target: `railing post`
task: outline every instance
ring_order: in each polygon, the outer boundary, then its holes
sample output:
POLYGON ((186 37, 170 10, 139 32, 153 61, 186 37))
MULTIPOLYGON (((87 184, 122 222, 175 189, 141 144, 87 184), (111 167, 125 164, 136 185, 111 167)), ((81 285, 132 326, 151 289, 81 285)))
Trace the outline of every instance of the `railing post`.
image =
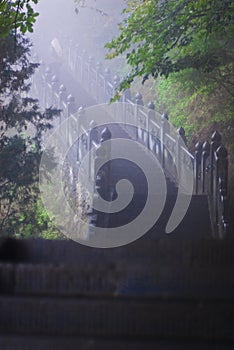
POLYGON ((80 148, 82 144, 82 139, 81 141, 82 135, 80 135, 80 130, 83 117, 84 119, 85 112, 82 106, 78 109, 77 130, 77 135, 79 135, 77 142, 77 162, 81 162, 80 161, 82 157, 82 153, 80 156, 81 150, 80 148))
POLYGON ((194 166, 194 174, 195 190, 195 194, 198 194, 200 191, 200 186, 199 186, 201 178, 201 159, 202 149, 202 145, 200 142, 197 142, 196 146, 195 144, 195 149, 194 166))
POLYGON ((59 108, 61 111, 59 118, 59 122, 61 125, 62 119, 66 119, 66 111, 64 111, 64 106, 67 100, 67 94, 66 87, 63 85, 61 85, 59 89, 59 94, 58 92, 59 100, 59 108))
POLYGON ((89 167, 88 171, 89 179, 91 179, 94 174, 92 174, 92 157, 93 159, 92 151, 93 145, 98 144, 98 137, 99 139, 98 131, 96 127, 96 123, 94 120, 90 120, 92 121, 89 124, 89 139, 88 143, 89 167))
POLYGON ((115 75, 113 79, 113 83, 115 90, 116 91, 119 85, 120 81, 120 77, 117 75, 115 75))
MULTIPOLYGON (((94 174, 96 174, 95 181, 95 187, 93 200, 94 202, 93 208, 98 207, 99 196, 106 200, 111 200, 110 172, 111 170, 110 165, 110 161, 109 163, 111 149, 110 148, 110 143, 104 143, 111 139, 111 134, 110 129, 106 128, 102 131, 101 136, 100 144, 96 151, 96 155, 94 163, 94 170, 95 168, 94 174), (107 163, 99 167, 106 159, 107 163)), ((94 226, 103 227, 108 227, 109 213, 99 212, 95 209, 93 212, 91 222, 94 226)))
POLYGON ((67 116, 68 118, 71 114, 75 114, 76 112, 76 107, 75 98, 70 94, 67 98, 67 116))
MULTIPOLYGON (((115 75, 113 79, 114 94, 112 97, 115 97, 113 96, 117 93, 120 82, 120 77, 117 75, 115 75)), ((120 101, 120 97, 119 95, 118 101, 120 101)))
POLYGON ((216 151, 219 147, 221 144, 221 136, 218 131, 216 131, 212 134, 211 141, 211 153, 210 157, 211 161, 210 170, 210 195, 211 215, 216 227, 215 229, 217 232, 218 218, 218 199, 219 195, 218 190, 218 181, 219 181, 217 156, 216 151))
POLYGON ((59 88, 57 76, 55 75, 54 74, 51 80, 51 84, 54 92, 57 92, 59 88))
POLYGON ((47 104, 49 103, 48 100, 48 94, 49 96, 48 89, 48 85, 51 81, 52 75, 50 67, 47 67, 45 72, 44 85, 45 83, 44 94, 44 100, 43 102, 46 109, 49 105, 47 104))
MULTIPOLYGON (((67 98, 67 111, 66 118, 68 118, 75 114, 76 110, 75 98, 71 95, 70 94, 67 98)), ((72 139, 71 135, 74 131, 69 127, 71 123, 70 123, 68 119, 67 126, 66 134, 66 138, 68 141, 68 145, 72 146, 71 145, 72 143, 72 139)))
POLYGON ((207 164, 207 160, 210 155, 210 145, 208 141, 205 141, 202 146, 201 166, 201 177, 202 189, 202 193, 206 193, 207 192, 207 188, 208 186, 206 185, 207 181, 208 169, 207 164))
POLYGON ((128 89, 124 90, 122 94, 123 110, 123 117, 125 125, 126 125, 127 119, 126 104, 127 103, 131 102, 131 91, 128 87, 128 89))
POLYGON ((97 102, 101 102, 100 96, 103 96, 101 95, 99 90, 101 87, 100 82, 100 78, 101 80, 100 76, 102 72, 102 64, 99 62, 97 62, 96 65, 96 81, 95 83, 96 87, 95 85, 96 98, 97 102))
POLYGON ((161 120, 160 137, 160 157, 161 163, 163 170, 165 167, 165 153, 164 149, 165 149, 164 143, 165 135, 165 126, 167 122, 168 118, 168 114, 166 113, 165 113, 161 116, 161 120))
MULTIPOLYGON (((78 64, 79 50, 79 44, 76 44, 75 46, 75 50, 74 65, 74 72, 77 74, 79 74, 77 68, 78 68, 78 64)), ((81 77, 78 78, 81 79, 81 77)))
POLYGON ((129 88, 123 91, 122 99, 122 102, 126 102, 131 101, 132 97, 131 99, 131 91, 129 88))
POLYGON ((95 62, 93 56, 89 56, 88 61, 88 71, 87 86, 88 90, 89 88, 90 94, 92 91, 92 69, 94 66, 95 62))
POLYGON ((107 68, 105 68, 104 73, 104 98, 105 102, 108 102, 109 100, 108 89, 108 85, 111 81, 111 74, 109 69, 107 68))
POLYGON ((73 54, 72 55, 73 51, 74 44, 72 39, 70 39, 68 45, 68 63, 69 67, 71 70, 72 72, 73 68, 73 56, 72 58, 73 54))
POLYGON ((136 126, 137 124, 136 133, 136 140, 138 140, 139 136, 139 111, 140 107, 142 107, 144 105, 142 97, 142 95, 138 92, 135 97, 136 108, 135 113, 136 113, 135 116, 136 126))
POLYGON ((179 135, 177 139, 176 146, 176 165, 178 177, 178 181, 180 179, 181 175, 181 168, 183 161, 182 163, 181 156, 181 146, 183 145, 182 140, 184 143, 186 142, 185 131, 183 127, 181 127, 177 130, 179 135))
POLYGON ((85 68, 84 70, 85 62, 86 50, 82 50, 81 59, 81 69, 80 67, 81 71, 81 83, 83 83, 86 77, 84 75, 85 68))
POLYGON ((154 103, 151 100, 148 104, 148 111, 146 123, 147 140, 147 148, 150 149, 150 137, 149 126, 149 122, 152 118, 153 119, 155 107, 154 103))
POLYGON ((177 130, 181 138, 185 145, 187 144, 187 141, 184 128, 182 127, 181 127, 177 130))
POLYGON ((228 180, 228 155, 227 151, 225 147, 221 145, 216 151, 217 171, 217 192, 216 209, 218 229, 219 238, 221 238, 228 233, 228 213, 227 204, 228 200, 227 196, 228 180))
POLYGON ((63 84, 61 85, 60 86, 59 91, 59 95, 60 101, 59 108, 62 108, 63 106, 63 101, 64 103, 67 99, 67 92, 66 88, 63 84))
POLYGON ((216 189, 215 170, 215 153, 218 148, 221 144, 221 136, 218 131, 215 131, 212 135, 211 139, 210 152, 210 192, 211 196, 215 193, 216 189))
POLYGON ((55 74, 52 78, 51 83, 52 97, 51 101, 52 99, 52 105, 58 107, 58 103, 59 103, 57 99, 56 94, 57 94, 59 89, 59 85, 58 80, 56 75, 55 74))

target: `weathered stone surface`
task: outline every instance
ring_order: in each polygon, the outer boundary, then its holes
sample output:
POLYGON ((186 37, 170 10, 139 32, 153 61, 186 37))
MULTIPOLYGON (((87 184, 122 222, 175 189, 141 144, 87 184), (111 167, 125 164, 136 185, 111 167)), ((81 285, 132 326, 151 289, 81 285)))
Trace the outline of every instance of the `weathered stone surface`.
POLYGON ((143 300, 124 298, 115 299, 111 298, 72 298, 68 299, 60 298, 20 298, 0 297, 0 333, 5 334, 10 332, 24 335, 37 334, 65 336, 80 336, 133 337, 161 338, 172 339, 184 339, 189 338, 213 340, 234 340, 234 304, 223 301, 182 300, 164 299, 143 300))
MULTIPOLYGON (((141 349, 133 346, 138 338, 145 341, 149 349, 154 349, 154 342, 164 339, 183 343, 187 340, 204 341, 234 342, 234 241, 194 240, 147 240, 142 239, 130 245, 114 249, 102 250, 85 247, 70 241, 54 241, 32 240, 20 242, 19 247, 23 247, 27 260, 19 263, 0 263, 0 335, 0 349, 31 349, 36 350, 35 339, 45 337, 40 349, 70 349, 65 344, 68 339, 75 337, 82 348, 99 349, 115 348, 111 341, 118 339, 121 350, 122 340, 129 339, 128 349, 141 349), (6 344, 6 337, 15 334, 24 338, 15 346, 14 337, 6 344), (51 342, 58 337, 64 337, 59 344, 51 342), (103 343, 96 342, 96 337, 102 337, 103 343)), ((221 342, 219 349, 227 349, 221 342)), ((199 349, 210 349, 203 344, 199 349)), ((170 344, 164 344, 166 350, 170 344)), ((14 242, 15 248, 19 242, 14 242)))
POLYGON ((77 338, 47 337, 37 336, 22 337, 18 336, 0 336, 0 346, 1 350, 75 350, 77 349, 82 350, 127 350, 125 349, 132 350, 186 350, 233 350, 233 344, 227 344, 224 342, 186 341, 172 340, 174 341, 156 340, 137 339, 115 338, 111 339, 105 338, 77 338))
POLYGON ((0 246, 0 260, 6 260, 12 261, 10 246, 14 246, 12 254, 18 256, 18 262, 50 264, 66 264, 80 266, 94 265, 99 264, 105 266, 109 263, 116 263, 121 262, 133 267, 136 263, 145 266, 150 263, 160 264, 163 266, 168 265, 170 266, 183 264, 187 266, 209 266, 213 269, 216 267, 234 266, 234 240, 224 240, 224 241, 208 239, 196 239, 192 240, 180 239, 174 239, 172 235, 170 238, 159 240, 147 239, 143 237, 132 243, 126 246, 110 249, 97 249, 84 246, 72 241, 67 240, 61 241, 52 241, 39 239, 17 240, 8 242, 9 252, 8 260, 4 254, 4 259, 2 259, 3 253, 0 246))
POLYGON ((72 266, 35 265, 29 264, 0 264, 0 294, 32 296, 76 296, 81 295, 104 296, 119 296, 160 297, 164 296, 175 298, 218 298, 216 299, 228 298, 232 299, 234 295, 234 270, 232 266, 226 267, 225 270, 221 267, 217 266, 213 269, 209 266, 194 266, 180 265, 164 266, 163 262, 155 264, 145 265, 135 264, 135 266, 127 265, 121 262, 114 264, 76 267, 72 266))

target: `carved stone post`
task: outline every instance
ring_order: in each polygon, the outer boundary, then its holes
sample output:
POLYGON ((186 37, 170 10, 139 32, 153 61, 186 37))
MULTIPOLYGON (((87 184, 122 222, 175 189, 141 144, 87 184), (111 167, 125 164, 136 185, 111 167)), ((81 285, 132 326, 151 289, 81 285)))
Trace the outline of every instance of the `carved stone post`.
POLYGON ((86 83, 87 84, 87 88, 91 95, 92 95, 92 70, 95 64, 95 60, 94 60, 93 56, 89 56, 88 61, 88 71, 87 73, 88 75, 86 83))
POLYGON ((211 197, 216 191, 216 180, 215 157, 215 153, 218 148, 221 144, 221 135, 217 132, 219 131, 215 131, 212 135, 211 139, 210 156, 210 191, 211 197))
POLYGON ((228 232, 228 199, 227 195, 228 189, 228 155, 227 151, 225 147, 221 145, 216 151, 217 171, 218 182, 217 186, 218 190, 218 195, 216 207, 217 221, 218 226, 219 230, 219 238, 223 238, 228 232))
POLYGON ((74 71, 77 75, 78 73, 78 78, 81 79, 81 76, 79 75, 80 71, 78 68, 80 67, 78 67, 79 63, 79 44, 76 44, 75 46, 75 50, 74 65, 74 71))
MULTIPOLYGON (((109 129, 105 128, 101 134, 101 141, 99 146, 96 151, 96 155, 94 165, 96 177, 95 180, 95 186, 93 202, 95 208, 97 206, 99 199, 99 195, 105 200, 111 200, 110 172, 111 171, 110 166, 110 161, 100 167, 101 164, 105 163, 109 158, 111 150, 110 148, 110 144, 105 144, 105 141, 111 140, 111 133, 109 129)), ((93 210, 91 222, 94 226, 103 227, 108 227, 108 221, 109 213, 99 212, 97 210, 93 210)))
POLYGON ((67 116, 68 118, 71 114, 75 114, 77 110, 76 107, 75 98, 70 94, 67 98, 67 116))
POLYGON ((58 92, 59 88, 57 76, 55 75, 54 74, 51 80, 51 84, 54 92, 58 92))
MULTIPOLYGON (((136 108, 135 109, 135 119, 136 125, 139 125, 139 121, 140 116, 139 111, 140 109, 144 104, 142 96, 140 93, 137 93, 135 97, 136 108)), ((139 126, 136 129, 136 140, 138 140, 139 136, 139 126)))
POLYGON ((97 62, 96 65, 96 76, 95 89, 95 93, 97 102, 102 102, 102 98, 101 100, 102 95, 102 91, 100 91, 101 87, 101 82, 102 68, 102 64, 99 62, 97 62))
POLYGON ((49 86, 47 85, 49 85, 51 81, 52 75, 50 67, 47 67, 45 71, 44 84, 44 97, 43 101, 45 108, 49 107, 50 100, 49 102, 48 100, 49 90, 49 86))
POLYGON ((60 115, 60 124, 62 120, 62 116, 64 119, 66 116, 66 111, 64 111, 64 106, 67 100, 67 94, 66 87, 63 85, 61 85, 59 89, 59 109, 63 110, 62 111, 60 115))
POLYGON ((74 44, 72 39, 70 39, 68 45, 68 63, 69 67, 71 70, 72 72, 73 70, 73 60, 74 44))
POLYGON ((186 140, 185 135, 185 131, 183 127, 181 127, 177 129, 179 135, 176 141, 176 165, 178 177, 178 181, 180 179, 181 175, 181 167, 183 164, 182 160, 181 159, 181 147, 183 146, 183 142, 187 141, 186 140))
POLYGON ((92 179, 94 175, 92 167, 92 160, 93 156, 92 151, 93 153, 93 148, 98 144, 99 140, 99 136, 98 131, 96 127, 96 123, 93 119, 89 124, 89 138, 88 143, 89 167, 88 171, 89 179, 92 179))
POLYGON ((131 90, 129 88, 125 90, 124 91, 122 97, 122 102, 127 102, 132 100, 131 94, 131 90))
MULTIPOLYGON (((80 129, 82 122, 82 120, 85 114, 83 107, 81 107, 78 109, 78 113, 77 128, 77 135, 81 134, 80 133, 80 129)), ((80 162, 82 157, 81 146, 82 148, 82 138, 81 140, 82 135, 80 135, 77 141, 77 162, 80 162)))
POLYGON ((56 96, 58 92, 59 88, 59 85, 58 80, 56 75, 54 75, 51 80, 51 89, 52 95, 51 97, 52 105, 58 107, 59 103, 59 101, 58 101, 56 96))
POLYGON ((131 100, 131 90, 129 89, 127 89, 123 91, 121 101, 122 99, 123 105, 123 119, 126 126, 127 118, 127 107, 126 109, 127 105, 125 104, 131 102, 132 98, 131 100))
POLYGON ((109 100, 111 96, 109 96, 108 91, 108 85, 111 81, 111 74, 109 69, 107 68, 105 68, 104 73, 104 98, 105 102, 109 102, 109 100))
POLYGON ((150 136, 149 123, 150 119, 154 119, 155 111, 154 113, 155 107, 155 106, 153 102, 151 100, 148 104, 148 113, 146 123, 147 138, 146 143, 148 149, 150 149, 150 136))
POLYGON ((168 118, 168 117, 167 113, 165 113, 161 116, 161 120, 160 137, 160 159, 163 170, 165 167, 165 156, 164 147, 164 137, 165 133, 166 125, 168 118))
POLYGON ((202 149, 202 145, 199 141, 195 146, 195 150, 194 165, 194 175, 195 189, 195 193, 198 194, 199 194, 200 190, 200 186, 201 174, 201 159, 202 149))
MULTIPOLYGON (((66 118, 71 118, 74 113, 75 115, 76 109, 75 98, 71 95, 70 94, 67 98, 67 105, 66 118)), ((68 141, 68 145, 70 145, 71 147, 72 142, 72 138, 71 136, 74 131, 71 127, 71 123, 68 119, 67 126, 66 134, 66 138, 68 141)))
POLYGON ((81 65, 80 69, 81 73, 81 83, 83 83, 86 78, 84 72, 85 74, 85 66, 86 54, 86 50, 82 50, 81 59, 81 65))
POLYGON ((210 155, 210 145, 208 141, 205 141, 202 146, 201 164, 201 175, 202 189, 202 193, 207 193, 208 188, 207 187, 207 186, 208 166, 207 165, 208 158, 210 155))
MULTIPOLYGON (((117 92, 118 86, 119 88, 120 81, 120 77, 117 75, 115 75, 113 79, 113 85, 114 89, 112 98, 113 96, 114 98, 114 96, 117 92)), ((120 101, 120 97, 118 100, 120 101)))

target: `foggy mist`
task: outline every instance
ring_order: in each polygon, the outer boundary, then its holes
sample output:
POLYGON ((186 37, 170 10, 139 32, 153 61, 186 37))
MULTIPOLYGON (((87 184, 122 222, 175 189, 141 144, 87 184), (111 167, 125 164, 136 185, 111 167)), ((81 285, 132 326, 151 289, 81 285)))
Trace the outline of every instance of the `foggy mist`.
MULTIPOLYGON (((98 0, 100 1, 88 0, 86 3, 88 8, 78 8, 73 0, 40 0, 36 9, 40 14, 35 25, 34 32, 31 37, 35 51, 44 62, 48 64, 54 61, 51 43, 56 38, 62 50, 70 45, 74 46, 79 45, 81 50, 86 50, 88 56, 92 55, 96 59, 94 60, 103 62, 107 51, 103 46, 118 33, 118 24, 121 18, 121 11, 125 1, 120 1, 116 2, 108 0, 98 0)), ((111 64, 108 60, 105 65, 110 66, 111 64)))
MULTIPOLYGON (((86 7, 77 6, 74 0, 40 0, 34 9, 40 14, 35 24, 34 31, 30 36, 33 46, 32 50, 33 60, 40 63, 39 72, 36 73, 34 80, 40 80, 42 75, 49 69, 51 78, 55 80, 59 90, 62 85, 66 87, 67 96, 71 95, 75 98, 76 110, 81 106, 86 107, 97 103, 92 97, 84 93, 82 85, 76 73, 71 71, 71 64, 69 64, 69 56, 72 51, 73 57, 75 52, 83 57, 85 63, 92 57, 95 66, 99 61, 104 72, 105 68, 110 69, 112 78, 117 74, 121 76, 123 69, 126 65, 125 60, 121 58, 117 58, 113 60, 106 60, 105 58, 107 51, 105 44, 118 34, 118 25, 121 21, 122 17, 122 11, 124 7, 124 1, 120 1, 116 2, 108 0, 89 0, 85 1, 86 7)), ((48 92, 38 94, 37 90, 43 90, 43 82, 39 81, 37 89, 32 90, 32 95, 40 100, 41 108, 50 107, 50 103, 47 98, 48 92)))

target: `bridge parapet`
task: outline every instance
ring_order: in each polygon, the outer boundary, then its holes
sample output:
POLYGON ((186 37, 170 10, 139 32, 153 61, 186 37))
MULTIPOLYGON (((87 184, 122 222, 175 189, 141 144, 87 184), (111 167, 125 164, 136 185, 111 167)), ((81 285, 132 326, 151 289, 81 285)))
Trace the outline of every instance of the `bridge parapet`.
MULTIPOLYGON (((125 129, 131 137, 141 143, 157 156, 163 168, 174 182, 192 166, 194 174, 194 194, 208 194, 211 215, 213 226, 214 237, 221 238, 227 236, 230 230, 229 225, 227 175, 228 177, 228 158, 226 150, 221 143, 221 136, 216 130, 211 137, 211 142, 197 143, 194 155, 187 150, 184 128, 179 127, 177 135, 171 132, 167 114, 160 115, 155 109, 154 105, 151 101, 146 108, 141 94, 139 92, 134 98, 128 88, 119 98, 123 106, 121 113, 122 118, 121 122, 125 129), (127 116, 131 118, 138 127, 132 127, 127 124, 127 116)), ((119 76, 115 75, 113 80, 109 69, 103 69, 101 62, 96 63, 93 57, 87 57, 87 53, 83 51, 77 46, 70 48, 69 60, 67 60, 67 64, 73 75, 92 96, 98 103, 107 102, 116 94, 116 90, 120 80, 119 76)), ((76 115, 78 107, 74 98, 67 93, 63 84, 58 91, 58 82, 51 71, 42 66, 42 70, 40 78, 43 82, 44 92, 39 91, 42 85, 34 77, 34 91, 38 89, 38 96, 42 96, 42 102, 46 108, 53 105, 62 109, 60 123, 68 118, 76 115)), ((81 161, 91 148, 98 148, 101 132, 91 126, 89 130, 83 127, 77 117, 77 129, 82 130, 82 135, 77 144, 77 160, 81 161), (96 135, 94 143, 92 133, 96 135)), ((95 174, 93 156, 90 157, 87 177, 91 178, 95 174)), ((68 123, 67 135, 73 132, 69 127, 68 123)))

